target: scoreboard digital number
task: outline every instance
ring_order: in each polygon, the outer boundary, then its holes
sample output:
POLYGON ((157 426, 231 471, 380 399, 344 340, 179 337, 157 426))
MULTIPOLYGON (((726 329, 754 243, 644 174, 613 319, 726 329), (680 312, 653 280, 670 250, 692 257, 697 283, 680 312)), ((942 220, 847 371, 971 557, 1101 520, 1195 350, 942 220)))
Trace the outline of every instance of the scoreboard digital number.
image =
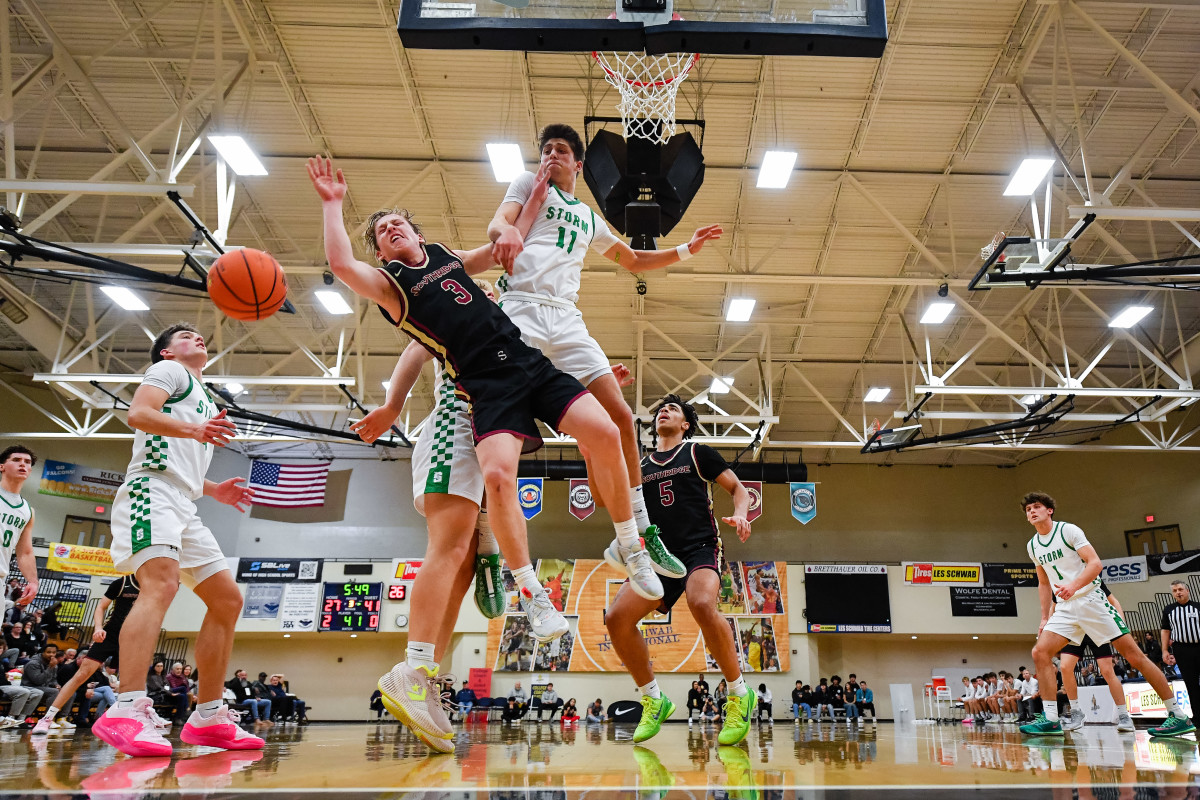
POLYGON ((378 631, 383 587, 383 583, 361 583, 353 582, 339 583, 325 582, 324 593, 318 630, 323 631, 378 631))

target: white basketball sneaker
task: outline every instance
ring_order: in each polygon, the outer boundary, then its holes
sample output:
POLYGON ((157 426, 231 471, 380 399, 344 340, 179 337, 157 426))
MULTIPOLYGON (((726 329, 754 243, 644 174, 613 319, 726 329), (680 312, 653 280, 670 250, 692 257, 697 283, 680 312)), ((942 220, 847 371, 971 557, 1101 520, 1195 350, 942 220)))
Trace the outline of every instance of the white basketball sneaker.
POLYGON ((656 573, 652 559, 642 540, 640 538, 636 548, 627 548, 622 546, 614 539, 604 553, 606 562, 613 566, 622 565, 629 579, 630 585, 634 592, 646 599, 659 599, 663 597, 664 591, 660 579, 656 573))
POLYGON ((569 624, 563 615, 558 611, 550 600, 544 588, 536 594, 532 594, 526 589, 522 588, 519 593, 519 601, 521 609, 525 612, 530 621, 532 634, 538 642, 545 643, 559 638, 569 631, 569 624))

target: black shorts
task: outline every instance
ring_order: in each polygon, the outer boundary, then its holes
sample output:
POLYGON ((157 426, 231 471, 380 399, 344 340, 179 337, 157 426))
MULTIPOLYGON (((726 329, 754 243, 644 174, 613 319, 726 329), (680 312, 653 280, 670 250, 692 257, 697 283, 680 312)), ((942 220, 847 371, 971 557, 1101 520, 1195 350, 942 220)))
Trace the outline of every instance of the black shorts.
POLYGON ((1069 642, 1061 649, 1060 653, 1071 655, 1080 659, 1088 649, 1095 658, 1113 658, 1113 651, 1111 644, 1107 643, 1097 646, 1086 634, 1080 644, 1075 645, 1069 642))
POLYGON ((486 437, 500 433, 510 433, 525 440, 522 452, 532 452, 542 447, 543 439, 535 420, 541 420, 557 430, 562 418, 573 403, 588 391, 576 378, 558 370, 546 357, 539 353, 534 357, 515 357, 514 363, 477 371, 459 381, 457 385, 470 401, 473 434, 476 444, 486 437))
POLYGON ((678 549, 668 544, 668 548, 685 566, 687 572, 684 578, 661 577, 664 594, 658 607, 659 613, 665 613, 671 609, 681 596, 685 593, 687 582, 693 572, 702 569, 710 569, 719 574, 721 549, 720 540, 711 538, 691 546, 678 549))
POLYGON ((106 636, 103 642, 91 644, 84 658, 103 664, 107 662, 113 670, 119 669, 119 648, 120 630, 111 631, 105 628, 106 636))

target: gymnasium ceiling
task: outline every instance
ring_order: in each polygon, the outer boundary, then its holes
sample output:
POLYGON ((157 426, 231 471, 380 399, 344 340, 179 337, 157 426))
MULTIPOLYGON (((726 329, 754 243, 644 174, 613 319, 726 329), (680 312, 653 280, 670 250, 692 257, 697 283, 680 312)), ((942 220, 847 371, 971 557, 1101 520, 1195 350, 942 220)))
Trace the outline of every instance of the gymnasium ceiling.
MULTIPOLYGON (((766 419, 758 458, 845 462, 1013 464, 1056 448, 1190 450, 1200 416, 1183 396, 1156 401, 1135 425, 1038 442, 1015 437, 997 445, 860 456, 860 438, 874 419, 887 428, 922 396, 915 389, 954 368, 944 383, 977 388, 1062 385, 1092 365, 1081 385, 1095 389, 1188 388, 1200 362, 1200 300, 1194 292, 1092 287, 966 291, 983 246, 999 231, 1029 234, 1030 206, 1001 192, 1022 157, 1052 152, 1039 118, 1070 165, 1073 180, 1056 168, 1050 234, 1062 235, 1083 192, 1115 206, 1172 209, 1176 220, 1098 220, 1074 248, 1079 262, 1096 264, 1197 253, 1200 233, 1200 6, 1192 1, 887 0, 889 43, 881 60, 706 56, 680 93, 679 115, 705 118, 706 181, 683 221, 661 244, 675 245, 701 224, 721 222, 725 238, 685 264, 645 276, 647 295, 636 294, 635 277, 590 254, 579 303, 591 330, 612 359, 633 366, 639 382, 625 391, 638 412, 670 388, 699 395, 715 375, 734 376, 735 393, 709 396, 702 412, 746 424, 707 426, 733 452, 766 419), (800 160, 786 190, 756 189, 756 170, 766 149, 795 149, 800 160), (957 306, 945 324, 927 327, 917 321, 943 281, 957 306), (1107 317, 1138 301, 1156 310, 1126 336, 1107 327, 1107 317), (724 322, 725 300, 738 295, 758 300, 750 323, 724 322), (866 388, 891 387, 884 403, 863 403, 866 388)), ((197 295, 148 293, 150 312, 121 312, 92 284, 0 271, 0 283, 31 315, 20 325, 0 315, 0 398, 27 411, 4 435, 129 435, 109 399, 86 384, 48 386, 32 379, 40 373, 131 373, 146 367, 147 333, 183 318, 200 322, 218 359, 208 374, 274 377, 237 398, 248 407, 340 430, 349 416, 339 389, 285 385, 294 376, 348 375, 366 406, 375 406, 404 340, 371 308, 352 299, 355 314, 332 317, 314 300, 324 266, 319 207, 303 169, 306 156, 329 152, 346 172, 352 226, 378 207, 399 204, 416 210, 430 238, 468 247, 480 243, 505 187, 492 178, 484 143, 517 141, 530 165, 540 125, 612 113, 617 98, 587 55, 408 50, 397 39, 393 4, 371 0, 54 0, 12 0, 0 34, 0 116, 4 121, 6 206, 20 209, 25 232, 56 242, 78 243, 160 272, 178 272, 181 257, 151 255, 151 245, 186 247, 193 229, 164 195, 173 169, 196 136, 221 131, 242 133, 263 158, 270 176, 237 180, 227 243, 269 250, 285 265, 297 313, 251 324, 225 319, 197 295), (66 194, 70 181, 104 182, 94 193, 66 194)), ((938 394, 924 405, 926 432, 938 434, 1023 414, 1012 396, 938 394)), ((209 229, 218 228, 216 155, 204 138, 174 178, 209 229)), ((1077 430, 1130 413, 1148 399, 1092 396, 1076 400, 1077 430)), ((352 452, 346 445, 246 441, 237 446, 251 454, 325 455, 352 452)), ((431 405, 430 378, 424 376, 402 421, 414 428, 431 405)))

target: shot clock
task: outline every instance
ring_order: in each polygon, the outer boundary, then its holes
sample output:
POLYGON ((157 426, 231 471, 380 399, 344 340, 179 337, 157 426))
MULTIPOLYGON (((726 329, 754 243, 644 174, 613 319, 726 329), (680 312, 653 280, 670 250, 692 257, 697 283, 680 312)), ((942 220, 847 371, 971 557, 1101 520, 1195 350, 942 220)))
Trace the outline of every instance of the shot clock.
POLYGON ((323 631, 378 631, 379 625, 383 584, 350 582, 343 583, 325 582, 318 630, 323 631))

